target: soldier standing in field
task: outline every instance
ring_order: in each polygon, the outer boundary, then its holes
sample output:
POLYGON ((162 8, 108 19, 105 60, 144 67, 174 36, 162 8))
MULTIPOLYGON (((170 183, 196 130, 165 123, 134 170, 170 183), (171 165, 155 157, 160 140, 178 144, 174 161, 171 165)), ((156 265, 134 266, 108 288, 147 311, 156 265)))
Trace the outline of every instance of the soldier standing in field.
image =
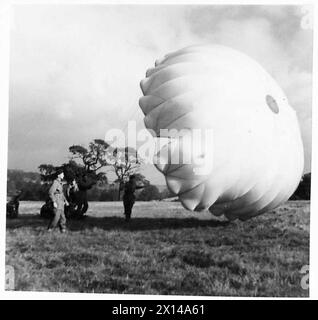
POLYGON ((133 206, 135 202, 135 190, 138 189, 144 188, 144 186, 137 186, 136 183, 136 178, 134 174, 129 177, 129 181, 125 183, 124 188, 124 193, 123 200, 124 208, 125 212, 124 212, 127 223, 130 220, 133 206))
POLYGON ((49 196, 53 204, 53 207, 54 215, 48 227, 48 231, 50 232, 59 224, 60 231, 63 233, 66 232, 66 220, 64 212, 64 205, 65 203, 68 207, 68 202, 65 197, 64 195, 62 181, 64 177, 64 173, 62 170, 58 170, 56 174, 57 176, 49 190, 49 196))

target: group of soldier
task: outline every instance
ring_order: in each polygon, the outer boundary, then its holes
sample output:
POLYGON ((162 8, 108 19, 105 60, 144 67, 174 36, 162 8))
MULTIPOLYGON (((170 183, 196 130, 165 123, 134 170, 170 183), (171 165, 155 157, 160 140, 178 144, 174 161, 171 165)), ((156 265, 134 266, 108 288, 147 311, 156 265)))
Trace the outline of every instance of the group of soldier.
MULTIPOLYGON (((63 186, 64 173, 62 169, 56 172, 56 177, 48 192, 49 197, 45 207, 51 208, 51 218, 48 227, 48 232, 52 232, 52 230, 58 226, 62 233, 66 232, 66 217, 79 219, 84 218, 88 209, 87 190, 92 187, 93 183, 84 175, 79 179, 74 179, 68 184, 66 190, 63 186)), ((120 189, 124 191, 123 199, 125 219, 128 222, 131 218, 132 209, 135 202, 135 193, 136 189, 144 188, 141 186, 137 186, 135 175, 130 175, 128 182, 121 184, 120 189)))
POLYGON ((66 218, 74 218, 79 219, 84 218, 88 208, 87 194, 87 190, 91 188, 95 182, 88 179, 86 175, 76 177, 78 178, 69 179, 65 185, 64 180, 64 171, 61 169, 56 172, 54 181, 48 192, 48 197, 46 203, 42 206, 40 214, 42 218, 50 218, 51 220, 49 230, 53 229, 58 223, 62 232, 65 232, 65 224, 66 218))

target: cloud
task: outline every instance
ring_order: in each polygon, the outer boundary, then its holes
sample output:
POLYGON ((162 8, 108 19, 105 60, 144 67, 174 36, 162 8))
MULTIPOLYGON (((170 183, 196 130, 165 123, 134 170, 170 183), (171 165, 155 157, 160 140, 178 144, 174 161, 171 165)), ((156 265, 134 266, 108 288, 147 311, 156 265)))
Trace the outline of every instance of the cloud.
POLYGON ((63 120, 72 119, 74 115, 72 109, 72 104, 69 102, 63 102, 54 106, 53 107, 54 110, 56 110, 58 116, 63 120))
MULTIPOLYGON (((156 59, 167 53, 192 44, 208 42, 215 42, 235 48, 248 54, 262 64, 282 86, 299 117, 306 148, 307 168, 311 151, 308 146, 311 135, 308 125, 311 118, 312 31, 301 29, 300 22, 303 13, 297 6, 201 6, 171 5, 163 6, 124 5, 120 6, 104 5, 65 5, 29 5, 15 7, 15 19, 11 37, 10 117, 9 122, 9 166, 33 170, 46 158, 64 159, 67 147, 74 143, 86 144, 93 138, 104 137, 106 130, 114 127, 125 128, 128 119, 136 119, 139 127, 143 127, 143 115, 138 106, 138 100, 141 95, 139 82, 156 59), (26 146, 37 145, 38 153, 28 152, 26 146), (54 154, 46 145, 55 146, 54 154)), ((155 170, 152 175, 159 181, 164 181, 155 170)))
POLYGON ((305 171, 310 171, 311 157, 311 131, 312 79, 312 30, 302 28, 302 20, 307 12, 298 6, 258 6, 236 7, 235 11, 225 6, 221 6, 216 10, 208 10, 199 7, 189 15, 194 34, 200 34, 205 41, 223 44, 239 50, 249 55, 261 64, 277 81, 286 93, 290 104, 296 111, 298 116, 305 147, 305 171))

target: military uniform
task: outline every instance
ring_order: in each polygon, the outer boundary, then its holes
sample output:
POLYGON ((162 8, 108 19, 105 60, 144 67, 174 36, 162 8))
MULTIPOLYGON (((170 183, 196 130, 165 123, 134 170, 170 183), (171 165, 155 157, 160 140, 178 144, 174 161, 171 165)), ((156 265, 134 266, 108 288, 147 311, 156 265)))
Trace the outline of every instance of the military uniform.
POLYGON ((66 220, 64 212, 64 204, 66 200, 64 195, 63 186, 60 180, 56 179, 53 183, 49 190, 49 197, 53 203, 57 203, 55 204, 58 206, 53 208, 54 212, 54 216, 49 225, 48 229, 52 229, 56 227, 58 223, 60 225, 59 226, 62 231, 66 229, 66 220))
POLYGON ((126 182, 124 188, 124 194, 123 199, 125 214, 126 220, 130 220, 133 206, 135 202, 135 194, 134 194, 136 189, 140 189, 144 187, 142 186, 136 186, 136 183, 137 182, 129 180, 131 181, 126 182))

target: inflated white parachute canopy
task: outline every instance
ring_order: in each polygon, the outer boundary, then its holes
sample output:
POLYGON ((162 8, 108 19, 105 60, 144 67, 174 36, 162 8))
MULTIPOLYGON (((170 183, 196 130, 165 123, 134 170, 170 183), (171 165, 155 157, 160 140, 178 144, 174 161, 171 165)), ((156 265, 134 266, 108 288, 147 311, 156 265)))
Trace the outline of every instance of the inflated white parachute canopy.
POLYGON ((139 102, 145 116, 144 122, 147 128, 152 130, 157 137, 168 137, 169 141, 158 154, 155 165, 165 175, 167 187, 178 196, 185 208, 198 211, 208 209, 215 215, 223 214, 229 219, 247 219, 272 209, 288 199, 297 187, 303 171, 303 147, 296 112, 289 106, 286 96, 272 77, 256 62, 244 54, 229 48, 217 45, 188 47, 169 54, 155 63, 155 67, 147 71, 146 78, 141 81, 141 88, 144 95, 139 102), (192 159, 191 162, 175 161, 177 155, 192 159), (201 136, 193 133, 198 131, 202 132, 201 136))

